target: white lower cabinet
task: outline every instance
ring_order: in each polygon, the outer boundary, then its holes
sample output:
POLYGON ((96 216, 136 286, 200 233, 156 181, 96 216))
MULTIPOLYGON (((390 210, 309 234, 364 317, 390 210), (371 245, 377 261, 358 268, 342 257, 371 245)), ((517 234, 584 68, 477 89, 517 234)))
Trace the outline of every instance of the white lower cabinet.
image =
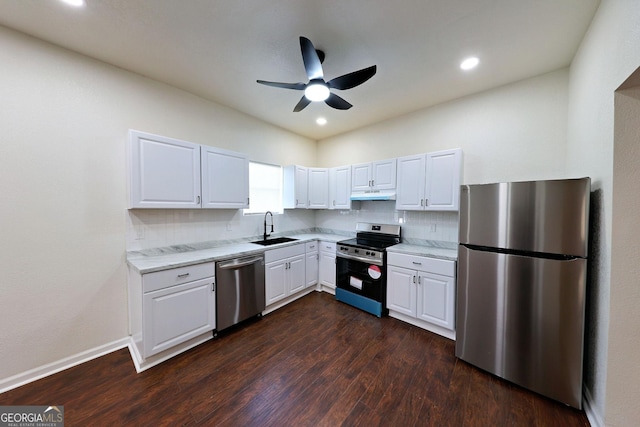
POLYGON ((306 288, 306 268, 305 243, 294 245, 276 249, 269 250, 265 252, 265 281, 266 307, 281 300, 306 288))
POLYGON ((215 263, 210 262, 149 273, 130 278, 131 324, 132 334, 141 357, 145 359, 189 341, 215 329, 215 263))
POLYGON ((319 263, 318 248, 318 242, 316 241, 306 243, 306 263, 305 267, 306 273, 305 272, 306 282, 306 287, 310 287, 315 286, 318 282, 319 263))
POLYGON ((319 283, 322 289, 330 292, 335 293, 336 281, 336 243, 332 242, 320 241, 319 244, 320 248, 319 257, 319 283))
POLYGON ((452 339, 455 337, 455 262, 451 261, 412 255, 401 254, 390 252, 388 256, 387 277, 387 305, 390 317, 395 317, 452 339))

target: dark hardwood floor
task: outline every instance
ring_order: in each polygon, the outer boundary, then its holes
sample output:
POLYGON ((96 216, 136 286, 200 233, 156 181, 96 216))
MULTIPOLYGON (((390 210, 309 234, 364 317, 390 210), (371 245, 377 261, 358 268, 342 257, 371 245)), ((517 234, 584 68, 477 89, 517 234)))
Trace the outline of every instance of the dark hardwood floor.
POLYGON ((211 425, 220 426, 577 426, 589 426, 585 413, 527 391, 481 371, 454 357, 454 342, 391 318, 378 318, 336 301, 328 294, 315 292, 259 320, 251 322, 140 374, 136 373, 127 348, 0 395, 0 405, 64 405, 66 426, 110 425, 149 426, 211 425))

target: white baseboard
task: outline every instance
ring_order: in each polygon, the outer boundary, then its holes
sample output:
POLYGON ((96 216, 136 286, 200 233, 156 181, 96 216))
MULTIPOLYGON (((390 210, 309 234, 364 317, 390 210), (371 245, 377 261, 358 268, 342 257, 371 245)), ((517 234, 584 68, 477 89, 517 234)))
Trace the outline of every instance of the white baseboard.
POLYGON ((192 348, 212 339, 213 339, 213 335, 211 331, 207 332, 178 345, 149 357, 144 360, 138 350, 138 348, 135 344, 131 336, 128 340, 128 347, 137 373, 140 373, 169 359, 192 348))
POLYGON ((2 393, 43 378, 102 356, 125 347, 129 347, 129 337, 126 337, 65 358, 21 373, 5 379, 0 380, 0 393, 2 393))
POLYGON ((314 287, 309 287, 293 295, 291 295, 281 300, 280 300, 273 304, 266 307, 262 314, 265 315, 285 306, 286 305, 312 292, 317 289, 314 287))
POLYGON ((390 310, 389 313, 389 317, 391 317, 421 328, 449 339, 455 341, 456 337, 456 333, 455 332, 439 326, 431 324, 425 321, 390 310))
POLYGON ((583 387, 583 408, 590 424, 593 427, 604 427, 604 420, 602 414, 600 414, 594 406, 592 397, 590 391, 587 387, 583 387))

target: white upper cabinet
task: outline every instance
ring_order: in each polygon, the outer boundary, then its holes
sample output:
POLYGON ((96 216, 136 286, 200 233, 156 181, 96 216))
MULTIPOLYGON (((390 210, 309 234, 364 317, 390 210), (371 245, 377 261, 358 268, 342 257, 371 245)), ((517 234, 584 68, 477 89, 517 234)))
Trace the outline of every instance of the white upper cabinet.
POLYGON ((426 159, 426 191, 425 206, 427 210, 449 210, 454 211, 459 209, 459 203, 460 183, 462 172, 462 149, 452 149, 427 154, 426 159))
POLYGON ((329 209, 351 209, 351 203, 350 195, 351 191, 351 166, 332 167, 329 171, 329 201, 330 199, 329 209))
POLYGON ((459 148, 398 158, 398 171, 397 175, 398 185, 396 200, 396 210, 428 210, 457 211, 459 206, 459 193, 462 165, 462 152, 459 148))
POLYGON ((418 155, 401 157, 397 159, 397 181, 396 210, 424 210, 426 157, 423 153, 418 155))
POLYGON ((352 164, 352 192, 376 190, 392 190, 396 188, 396 158, 378 161, 368 163, 352 164))
POLYGON ((308 200, 307 207, 310 209, 327 209, 329 206, 329 170, 326 168, 308 168, 308 200))
POLYGON ((208 146, 202 146, 201 159, 202 183, 202 208, 221 208, 240 209, 249 207, 249 160, 244 154, 208 146))
POLYGON ((287 209, 297 208, 318 209, 327 209, 329 206, 329 170, 326 168, 311 168, 295 165, 291 165, 283 168, 283 207, 287 209))
POLYGON ((243 154, 156 135, 130 130, 129 135, 129 166, 130 208, 225 208, 236 209, 248 207, 249 179, 248 158, 243 154))
POLYGON ((298 208, 307 208, 308 200, 308 171, 306 167, 295 165, 291 165, 283 168, 283 208, 287 209, 298 208))
POLYGON ((200 166, 200 146, 189 142, 164 137, 130 130, 129 147, 129 162, 130 208, 199 208, 201 195, 200 166))

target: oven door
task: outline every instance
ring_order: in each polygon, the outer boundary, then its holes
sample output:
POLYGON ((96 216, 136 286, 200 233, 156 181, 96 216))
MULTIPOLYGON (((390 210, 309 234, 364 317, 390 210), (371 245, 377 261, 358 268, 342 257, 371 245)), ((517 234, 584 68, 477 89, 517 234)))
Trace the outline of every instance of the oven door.
POLYGON ((382 307, 386 307, 386 274, 384 266, 378 265, 364 261, 347 258, 338 255, 336 258, 336 287, 353 293, 382 303, 382 307))

